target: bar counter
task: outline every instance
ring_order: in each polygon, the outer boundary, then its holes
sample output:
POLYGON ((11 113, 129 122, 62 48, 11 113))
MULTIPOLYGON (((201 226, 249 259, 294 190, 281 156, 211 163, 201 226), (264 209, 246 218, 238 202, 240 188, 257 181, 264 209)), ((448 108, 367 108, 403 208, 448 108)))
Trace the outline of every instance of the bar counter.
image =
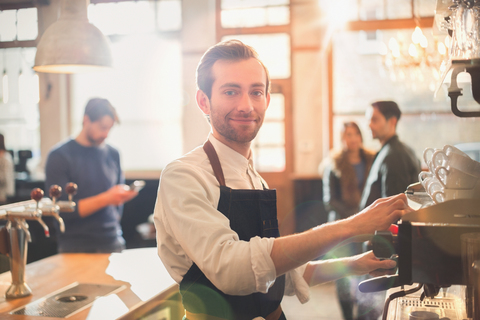
MULTIPOLYGON (((121 253, 105 254, 58 254, 27 265, 26 270, 26 282, 32 290, 32 295, 23 298, 13 299, 5 299, 5 292, 11 284, 11 272, 0 273, 0 320, 22 320, 26 319, 49 320, 58 320, 58 317, 15 315, 9 313, 14 310, 33 302, 76 282, 80 283, 112 285, 124 285, 122 289, 105 297, 97 298, 93 304, 67 318, 75 320, 80 319, 141 319, 164 304, 171 306, 174 302, 173 309, 180 308, 177 301, 171 301, 178 291, 178 286, 169 275, 158 257, 156 248, 128 249, 121 253)), ((167 319, 175 319, 174 315, 178 310, 169 310, 167 319)))

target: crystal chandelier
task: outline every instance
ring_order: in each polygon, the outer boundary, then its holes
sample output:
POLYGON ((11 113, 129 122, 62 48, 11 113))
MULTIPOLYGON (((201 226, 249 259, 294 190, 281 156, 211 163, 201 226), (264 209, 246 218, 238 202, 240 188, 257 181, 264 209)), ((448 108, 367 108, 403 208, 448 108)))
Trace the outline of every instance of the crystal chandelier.
MULTIPOLYGON (((388 46, 384 44, 380 51, 383 57, 382 61, 384 66, 388 71, 392 81, 412 81, 423 82, 425 79, 426 72, 430 73, 436 82, 440 77, 440 71, 442 63, 447 58, 447 47, 444 42, 434 39, 433 45, 429 45, 429 41, 420 28, 417 26, 411 36, 411 42, 405 42, 392 37, 388 42, 388 46)), ((430 89, 434 90, 434 86, 430 89)))

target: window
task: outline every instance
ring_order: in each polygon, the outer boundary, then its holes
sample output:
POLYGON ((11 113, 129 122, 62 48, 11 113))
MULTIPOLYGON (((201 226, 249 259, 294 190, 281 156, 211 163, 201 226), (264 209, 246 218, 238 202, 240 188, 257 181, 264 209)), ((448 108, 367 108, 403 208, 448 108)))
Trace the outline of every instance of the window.
POLYGON ((39 115, 38 107, 39 95, 39 88, 38 77, 32 69, 36 50, 35 48, 6 48, 0 50, 0 73, 1 77, 0 88, 0 132, 5 135, 5 140, 7 149, 14 150, 15 157, 18 150, 32 150, 33 159, 27 163, 32 169, 37 165, 40 159, 39 115))
POLYGON ((223 28, 240 28, 251 27, 272 26, 289 24, 290 19, 289 2, 288 0, 254 0, 256 1, 221 0, 221 24, 223 28))
POLYGON ((180 1, 130 1, 115 3, 101 3, 89 6, 89 20, 93 23, 99 23, 99 30, 110 36, 114 65, 114 70, 96 74, 77 74, 72 76, 73 107, 72 122, 75 134, 81 130, 84 107, 91 97, 102 97, 107 99, 116 107, 121 124, 114 126, 107 141, 119 149, 122 157, 122 166, 125 171, 137 171, 160 170, 169 162, 182 155, 182 133, 181 124, 183 97, 181 78, 181 47, 179 30, 181 25, 180 1), (164 20, 160 17, 170 17, 164 20))
MULTIPOLYGON (((459 118, 454 116, 450 110, 450 99, 447 95, 448 84, 441 84, 440 64, 435 60, 437 45, 446 37, 434 29, 421 27, 429 46, 425 50, 428 54, 428 63, 423 62, 417 65, 412 64, 408 67, 397 67, 387 64, 383 52, 393 37, 398 45, 411 43, 415 26, 422 22, 418 18, 423 17, 423 24, 433 25, 433 16, 435 12, 435 2, 423 0, 397 1, 369 1, 361 0, 357 12, 360 19, 367 8, 376 8, 380 13, 377 17, 394 20, 383 20, 381 24, 377 23, 355 21, 354 27, 349 30, 337 31, 332 39, 332 89, 331 105, 333 128, 330 132, 334 139, 333 146, 340 147, 340 129, 344 121, 356 121, 362 130, 366 147, 377 149, 381 146, 372 139, 364 114, 367 107, 376 100, 395 100, 402 110, 402 117, 398 125, 397 131, 402 141, 412 147, 419 159, 426 147, 443 147, 443 145, 478 141, 480 131, 477 118, 459 118), (411 19, 410 23, 406 22, 405 18, 411 19)), ((466 111, 479 111, 480 107, 473 99, 470 86, 462 82, 470 80, 463 74, 459 74, 458 80, 463 88, 463 95, 458 100, 459 109, 466 111)))
POLYGON ((285 0, 217 0, 221 7, 220 36, 220 40, 237 39, 255 48, 261 59, 269 70, 272 88, 270 106, 266 113, 264 123, 258 135, 252 144, 254 150, 256 167, 261 172, 287 172, 287 159, 286 155, 290 150, 291 146, 286 143, 288 135, 293 134, 286 131, 286 121, 290 121, 285 115, 291 112, 289 108, 291 96, 284 92, 290 92, 291 62, 291 44, 288 26, 290 22, 290 0, 285 0))
POLYGON ((280 93, 272 93, 269 107, 266 114, 262 128, 255 139, 252 144, 255 156, 255 161, 257 168, 257 170, 262 171, 281 172, 285 170, 285 128, 284 124, 285 118, 285 102, 284 95, 280 93))
POLYGON ((39 90, 38 77, 32 69, 36 52, 35 41, 38 35, 37 8, 21 8, 23 9, 5 10, 0 10, 0 131, 5 137, 6 148, 14 151, 14 161, 18 161, 18 150, 31 150, 33 158, 28 163, 31 172, 40 161, 39 112, 38 110, 39 90))
POLYGON ((38 34, 37 19, 37 8, 24 8, 26 9, 10 10, 6 10, 0 11, 0 42, 14 41, 16 40, 20 41, 27 40, 35 40, 38 34))

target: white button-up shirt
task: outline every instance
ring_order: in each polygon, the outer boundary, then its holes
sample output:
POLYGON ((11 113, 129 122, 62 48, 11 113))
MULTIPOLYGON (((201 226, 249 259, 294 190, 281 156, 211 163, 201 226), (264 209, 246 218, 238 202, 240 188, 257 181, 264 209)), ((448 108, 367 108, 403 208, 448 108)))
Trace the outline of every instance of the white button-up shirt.
MULTIPOLYGON (((275 266, 270 256, 275 238, 254 237, 249 241, 240 241, 238 235, 230 227, 229 220, 217 209, 220 196, 220 188, 208 158, 202 147, 198 147, 189 153, 167 165, 162 172, 154 214, 157 237, 158 253, 166 268, 175 281, 179 284, 194 262, 211 282, 224 293, 232 295, 246 295, 256 292, 266 293, 276 280, 275 266)), ((217 152, 222 168, 227 186, 233 189, 262 189, 266 183, 255 170, 252 158, 248 159, 217 140, 210 133, 209 139, 217 152)), ((287 273, 286 281, 286 294, 296 294, 302 303, 308 301, 309 295, 308 285, 303 278, 304 266, 287 273)))

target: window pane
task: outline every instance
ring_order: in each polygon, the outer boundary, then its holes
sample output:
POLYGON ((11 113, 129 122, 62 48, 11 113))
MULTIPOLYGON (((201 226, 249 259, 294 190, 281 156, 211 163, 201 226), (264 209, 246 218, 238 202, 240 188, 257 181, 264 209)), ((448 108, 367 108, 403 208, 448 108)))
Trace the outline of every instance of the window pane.
POLYGON ((289 23, 290 19, 290 11, 289 7, 282 6, 284 7, 273 7, 267 8, 267 24, 270 25, 284 25, 289 23))
POLYGON ((17 22, 18 34, 17 36, 18 40, 35 40, 38 34, 37 17, 37 8, 29 8, 27 9, 22 9, 18 10, 17 17, 18 21, 17 22))
POLYGON ((283 122, 264 122, 262 127, 257 136, 255 140, 255 144, 260 147, 266 146, 283 146, 285 143, 285 137, 284 126, 283 122))
POLYGON ((227 9, 251 8, 254 7, 263 7, 277 5, 287 5, 291 2, 288 0, 241 0, 243 1, 235 0, 222 0, 221 2, 221 6, 222 10, 227 9))
POLYGON ((255 162, 255 166, 258 171, 265 172, 281 172, 285 170, 285 149, 281 147, 271 148, 254 149, 255 162))
MULTIPOLYGON (((387 0, 386 7, 387 5, 387 14, 386 18, 389 19, 393 19, 412 18, 412 11, 411 0, 387 0)), ((432 14, 433 16, 433 11, 432 14)))
POLYGON ((124 34, 129 34, 151 32, 155 30, 155 17, 151 2, 145 1, 132 2, 127 1, 126 2, 110 3, 102 3, 89 6, 89 21, 100 29, 105 35, 124 34))
POLYGON ((273 93, 275 94, 271 94, 271 97, 269 106, 266 113, 266 117, 265 121, 280 120, 284 120, 285 114, 284 110, 285 106, 284 95, 279 93, 273 93))
POLYGON ((11 41, 15 40, 17 32, 16 25, 16 10, 3 10, 5 11, 0 11, 0 41, 11 41))
POLYGON ((385 18, 385 15, 384 0, 361 0, 360 9, 360 19, 363 20, 380 20, 385 18))
POLYGON ((429 17, 434 16, 435 11, 436 7, 436 1, 428 0, 415 0, 414 3, 415 14, 418 16, 423 17, 429 17))
POLYGON ((256 27, 270 25, 284 25, 290 23, 289 5, 288 7, 289 1, 279 0, 250 1, 246 0, 242 1, 234 0, 223 0, 222 2, 221 19, 222 27, 227 28, 256 27))
POLYGON ((288 34, 257 34, 255 35, 236 35, 223 37, 223 40, 232 39, 237 39, 253 47, 259 54, 260 58, 267 67, 269 71, 271 78, 278 79, 290 78, 290 38, 288 34))
POLYGON ((157 26, 159 30, 163 31, 167 31, 180 30, 182 25, 181 10, 181 0, 174 0, 168 1, 164 0, 157 3, 158 7, 157 12, 157 26))
MULTIPOLYGON (((8 80, 8 101, 3 100, 4 94, 0 88, 0 132, 5 135, 6 145, 7 149, 16 150, 32 150, 33 158, 29 160, 27 164, 29 169, 36 179, 37 166, 40 160, 40 145, 39 122, 38 98, 39 94, 38 81, 38 77, 32 70, 36 48, 9 48, 7 49, 0 49, 0 76, 5 71, 5 79, 8 80)), ((3 87, 2 83, 0 81, 0 87, 3 87)))
POLYGON ((267 23, 267 13, 265 8, 247 8, 249 9, 227 10, 222 10, 221 15, 222 27, 226 28, 243 27, 252 27, 265 26, 267 23))

